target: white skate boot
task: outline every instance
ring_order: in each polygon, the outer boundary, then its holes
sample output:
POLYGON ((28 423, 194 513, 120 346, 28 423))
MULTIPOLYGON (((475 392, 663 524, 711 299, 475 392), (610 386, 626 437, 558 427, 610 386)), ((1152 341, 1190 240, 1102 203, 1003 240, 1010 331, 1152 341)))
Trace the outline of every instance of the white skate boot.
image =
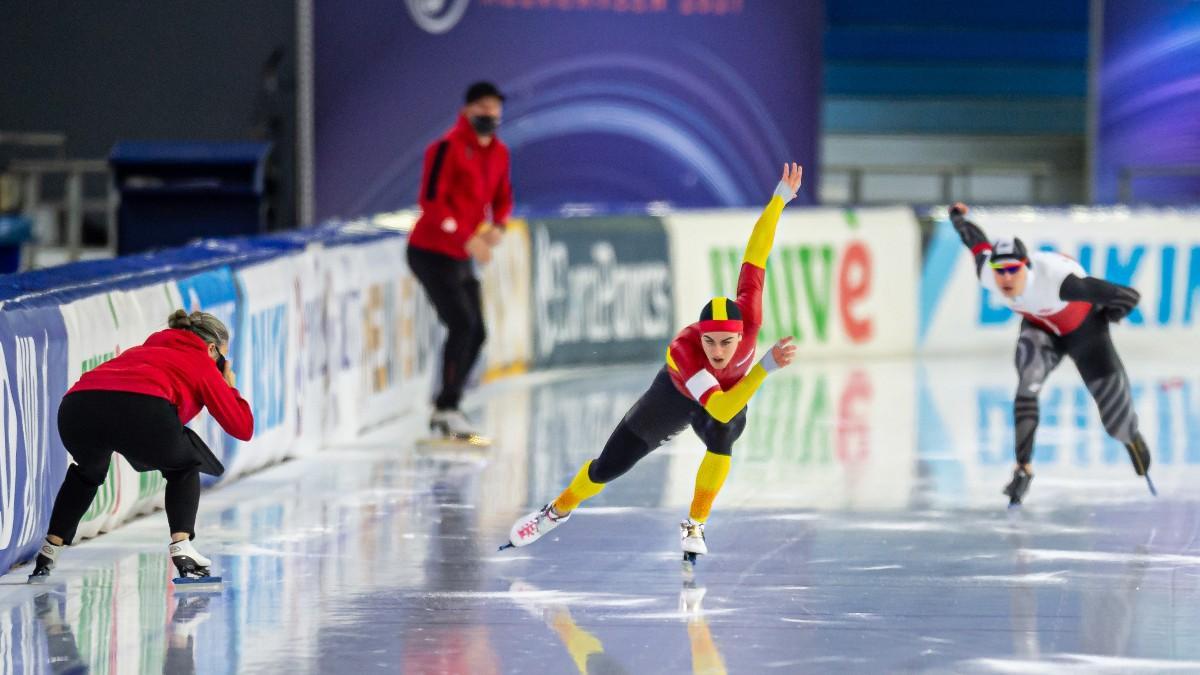
POLYGON ((179 542, 174 542, 169 545, 169 555, 179 574, 178 578, 172 579, 177 591, 219 592, 223 578, 211 576, 209 569, 212 564, 211 560, 203 556, 195 549, 190 540, 184 540, 179 542))
POLYGON ((680 523, 680 535, 683 554, 684 572, 689 572, 690 568, 694 566, 699 555, 706 555, 708 551, 706 544, 704 532, 704 524, 693 520, 690 518, 680 523))
POLYGON ((47 580, 56 563, 58 557, 65 546, 59 545, 53 545, 48 541, 44 541, 35 560, 35 568, 28 578, 29 583, 41 583, 47 580))
POLYGON ((435 410, 430 419, 429 427, 435 441, 462 443, 472 446, 483 447, 490 445, 490 440, 478 433, 469 420, 460 410, 435 410))
POLYGON ((509 543, 500 547, 500 551, 512 547, 521 547, 531 544, 570 518, 571 513, 561 516, 555 515, 549 503, 543 507, 517 520, 510 530, 509 543))

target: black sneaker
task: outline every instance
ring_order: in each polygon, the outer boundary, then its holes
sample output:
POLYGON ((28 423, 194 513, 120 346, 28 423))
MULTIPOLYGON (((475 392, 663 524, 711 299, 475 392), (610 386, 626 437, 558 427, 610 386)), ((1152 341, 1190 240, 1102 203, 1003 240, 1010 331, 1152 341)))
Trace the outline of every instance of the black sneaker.
POLYGON ((1145 476, 1150 467, 1151 461, 1150 452, 1146 443, 1140 432, 1136 432, 1132 442, 1125 445, 1128 452, 1135 471, 1140 476, 1145 476))
POLYGON ((1018 467, 1013 473, 1013 477, 1010 483, 1004 488, 1003 493, 1010 497, 1010 506, 1020 505, 1024 496, 1026 493, 1032 480, 1033 475, 1029 473, 1023 468, 1018 467))

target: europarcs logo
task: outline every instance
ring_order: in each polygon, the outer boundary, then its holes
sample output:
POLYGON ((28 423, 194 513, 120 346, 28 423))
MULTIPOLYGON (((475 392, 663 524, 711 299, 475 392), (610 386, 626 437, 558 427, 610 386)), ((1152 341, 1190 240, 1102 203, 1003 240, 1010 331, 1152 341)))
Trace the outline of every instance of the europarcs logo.
POLYGON ((460 21, 471 0, 404 0, 410 15, 416 24, 423 30, 432 34, 440 34, 448 32, 460 21))

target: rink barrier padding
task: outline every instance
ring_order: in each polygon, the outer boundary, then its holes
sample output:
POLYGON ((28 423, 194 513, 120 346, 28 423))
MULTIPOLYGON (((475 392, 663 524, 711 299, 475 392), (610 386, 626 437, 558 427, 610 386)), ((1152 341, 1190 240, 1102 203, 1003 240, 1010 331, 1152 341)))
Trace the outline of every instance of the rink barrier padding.
MULTIPOLYGON (((494 251, 491 263, 481 269, 485 321, 489 334, 485 344, 481 367, 483 380, 491 380, 525 371, 533 359, 533 325, 531 299, 532 268, 533 264, 528 223, 521 219, 512 219, 507 224, 504 239, 494 251)), ((413 292, 419 293, 420 289, 414 285, 413 292)))

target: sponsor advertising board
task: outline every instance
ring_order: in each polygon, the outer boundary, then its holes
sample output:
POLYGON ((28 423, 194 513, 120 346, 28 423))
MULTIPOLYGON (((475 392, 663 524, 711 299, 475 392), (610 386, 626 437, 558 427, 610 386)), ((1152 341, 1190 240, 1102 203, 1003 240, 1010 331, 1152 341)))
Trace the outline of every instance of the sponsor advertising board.
POLYGON ((492 261, 480 269, 484 307, 485 323, 489 332, 483 355, 484 380, 524 371, 532 360, 533 351, 531 305, 531 244, 528 226, 523 220, 515 219, 508 222, 507 231, 500 245, 494 251, 492 261))
MULTIPOLYGON (((803 356, 910 353, 914 344, 919 236, 911 210, 903 208, 874 208, 853 210, 803 209, 785 210, 780 220, 768 266, 763 301, 764 323, 758 340, 763 346, 789 335, 794 336, 803 356)), ((734 297, 745 246, 760 212, 756 211, 726 210, 675 214, 664 219, 670 236, 676 329, 696 321, 704 304, 714 296, 734 297)))
MULTIPOLYGON (((1200 219, 1196 212, 1144 209, 973 209, 971 217, 991 239, 1003 236, 1019 236, 1029 250, 1052 249, 1076 259, 1089 274, 1138 289, 1141 294, 1140 306, 1113 330, 1118 348, 1157 353, 1193 350, 1200 342, 1200 219)), ((920 350, 925 353, 1011 353, 1015 346, 1020 319, 979 286, 972 257, 962 244, 949 222, 940 222, 927 246, 921 285, 919 335, 920 350)))
POLYGON ((533 271, 532 287, 534 363, 539 367, 646 360, 661 356, 674 333, 670 267, 665 232, 659 218, 636 216, 531 220, 533 271))

